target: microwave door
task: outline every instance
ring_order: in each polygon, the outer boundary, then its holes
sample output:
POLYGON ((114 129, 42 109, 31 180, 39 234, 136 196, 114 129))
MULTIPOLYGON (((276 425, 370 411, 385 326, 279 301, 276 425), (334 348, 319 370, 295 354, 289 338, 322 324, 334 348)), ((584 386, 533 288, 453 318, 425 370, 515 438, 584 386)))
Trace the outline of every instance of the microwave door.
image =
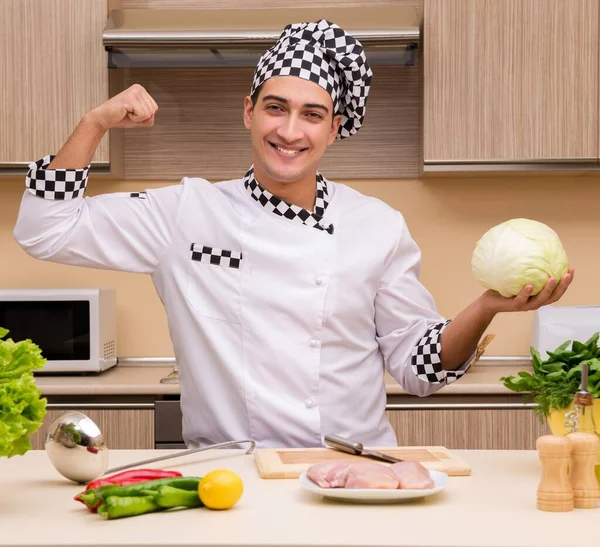
POLYGON ((0 324, 9 330, 9 337, 16 341, 30 339, 41 348, 43 357, 47 359, 48 363, 61 362, 89 361, 91 356, 90 339, 90 302, 85 300, 35 301, 21 301, 0 301, 0 324))

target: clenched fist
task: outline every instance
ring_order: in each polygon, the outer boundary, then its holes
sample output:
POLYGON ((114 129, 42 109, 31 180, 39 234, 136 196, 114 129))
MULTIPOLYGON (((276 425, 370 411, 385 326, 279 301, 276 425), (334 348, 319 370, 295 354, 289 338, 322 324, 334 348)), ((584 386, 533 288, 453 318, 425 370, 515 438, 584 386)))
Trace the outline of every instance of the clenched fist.
POLYGON ((114 128, 128 128, 144 126, 152 126, 154 123, 154 116, 159 107, 144 87, 138 84, 134 84, 128 88, 92 110, 88 113, 88 117, 101 129, 105 131, 114 128))

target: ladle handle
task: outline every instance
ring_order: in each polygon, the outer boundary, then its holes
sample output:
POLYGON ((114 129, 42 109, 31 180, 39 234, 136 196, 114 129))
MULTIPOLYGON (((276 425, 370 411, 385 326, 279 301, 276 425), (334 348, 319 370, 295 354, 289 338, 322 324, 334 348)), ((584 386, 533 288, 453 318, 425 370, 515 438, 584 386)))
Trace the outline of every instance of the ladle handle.
POLYGON ((254 440, 241 440, 239 441, 230 441, 193 449, 189 449, 175 454, 170 454, 140 461, 106 470, 101 476, 110 474, 127 469, 138 466, 179 457, 213 449, 222 448, 229 446, 245 443, 251 443, 250 447, 246 452, 247 455, 253 452, 256 444, 254 440))

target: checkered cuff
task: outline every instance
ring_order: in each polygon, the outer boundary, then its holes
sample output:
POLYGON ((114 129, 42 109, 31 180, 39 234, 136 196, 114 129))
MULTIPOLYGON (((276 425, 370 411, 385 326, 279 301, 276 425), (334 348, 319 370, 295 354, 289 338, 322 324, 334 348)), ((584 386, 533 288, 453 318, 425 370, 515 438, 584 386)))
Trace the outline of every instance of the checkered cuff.
POLYGON ((54 200, 63 200, 72 199, 78 197, 84 193, 87 183, 87 179, 90 168, 90 165, 81 169, 47 169, 49 165, 55 156, 49 155, 29 165, 29 170, 26 176, 26 186, 29 192, 39 197, 54 200))
POLYGON ((411 359, 411 364, 413 371, 418 378, 426 382, 434 384, 444 383, 448 384, 454 382, 465 374, 470 366, 464 366, 457 370, 453 371, 447 371, 442 368, 441 361, 441 334, 450 321, 450 320, 430 326, 425 334, 420 340, 413 351, 411 359))

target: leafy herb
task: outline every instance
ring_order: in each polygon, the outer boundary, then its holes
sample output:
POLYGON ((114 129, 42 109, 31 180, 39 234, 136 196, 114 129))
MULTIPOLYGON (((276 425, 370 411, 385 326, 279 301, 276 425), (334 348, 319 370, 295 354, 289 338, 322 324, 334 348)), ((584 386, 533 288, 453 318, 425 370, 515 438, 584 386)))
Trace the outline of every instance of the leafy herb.
POLYGON ((15 342, 11 339, 2 340, 10 332, 0 326, 0 457, 5 456, 10 457, 23 454, 32 448, 28 437, 37 431, 41 425, 46 413, 46 398, 40 398, 41 393, 34 380, 32 371, 43 367, 46 361, 42 356, 40 348, 30 340, 15 342))
POLYGON ((583 364, 588 364, 589 368, 588 384, 587 389, 596 397, 600 397, 600 348, 598 344, 600 333, 596 332, 586 343, 568 340, 551 352, 547 352, 548 358, 543 360, 538 352, 531 346, 530 351, 532 362, 533 374, 526 372, 519 372, 517 376, 510 376, 500 378, 506 388, 516 392, 524 392, 526 399, 537 404, 534 410, 542 422, 553 410, 565 410, 572 404, 574 396, 581 384, 581 375, 583 364))

